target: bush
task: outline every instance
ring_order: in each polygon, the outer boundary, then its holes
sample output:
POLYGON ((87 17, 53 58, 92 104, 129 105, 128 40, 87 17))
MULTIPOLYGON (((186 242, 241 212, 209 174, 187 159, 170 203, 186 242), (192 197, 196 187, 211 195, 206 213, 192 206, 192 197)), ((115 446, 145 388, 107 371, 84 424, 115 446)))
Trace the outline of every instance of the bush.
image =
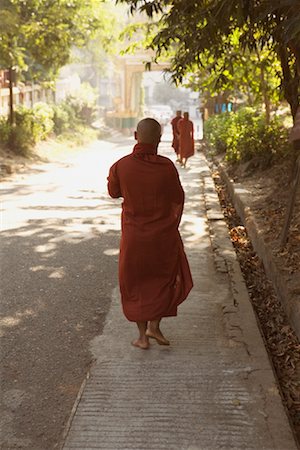
POLYGON ((97 104, 96 102, 97 98, 96 91, 87 83, 83 83, 78 91, 73 95, 68 96, 66 100, 66 104, 71 107, 75 114, 76 119, 82 123, 90 126, 95 119, 97 110, 97 104))
POLYGON ((227 146, 228 129, 233 119, 233 113, 224 113, 220 115, 215 115, 209 118, 204 124, 204 134, 209 144, 217 154, 226 152, 227 146))
POLYGON ((40 140, 43 140, 50 134, 53 129, 54 125, 53 119, 54 113, 53 108, 49 104, 40 102, 35 104, 34 105, 32 110, 33 114, 33 122, 34 120, 33 127, 35 143, 40 140))
POLYGON ((53 111, 52 107, 45 103, 36 103, 32 109, 22 106, 18 106, 15 112, 15 126, 12 127, 8 125, 7 133, 8 133, 6 144, 18 154, 26 155, 35 145, 39 141, 45 139, 53 129, 54 124, 53 120, 53 111))
POLYGON ((7 118, 3 116, 0 116, 0 143, 4 145, 5 146, 7 146, 9 142, 9 138, 11 129, 10 125, 8 122, 7 118))
POLYGON ((225 159, 231 162, 247 161, 255 157, 259 158, 267 163, 282 156, 287 153, 289 149, 288 138, 288 131, 277 117, 273 118, 269 125, 266 124, 265 115, 260 113, 253 108, 247 107, 241 109, 236 113, 227 113, 211 117, 206 121, 204 130, 206 139, 215 153, 226 153, 225 159))
POLYGON ((53 105, 53 110, 54 114, 53 118, 54 124, 54 131, 57 136, 75 127, 78 121, 74 110, 67 102, 62 102, 58 105, 53 105))
POLYGON ((9 147, 16 153, 26 155, 35 145, 38 141, 46 139, 53 130, 57 136, 70 130, 74 131, 84 125, 89 125, 94 121, 96 112, 96 94, 89 84, 83 84, 76 94, 69 97, 58 105, 51 105, 41 102, 37 103, 31 108, 27 108, 23 106, 17 106, 15 113, 15 124, 12 128, 5 118, 0 118, 0 142, 9 147))
POLYGON ((269 125, 266 124, 263 116, 252 125, 254 126, 246 127, 245 126, 243 134, 238 142, 240 155, 240 159, 243 161, 249 160, 255 157, 259 157, 266 162, 271 162, 283 156, 289 152, 290 148, 288 141, 288 131, 277 118, 272 119, 269 125))
POLYGON ((22 107, 19 107, 15 112, 15 125, 11 129, 9 143, 10 147, 18 154, 26 155, 32 148, 35 144, 37 140, 37 135, 35 134, 34 121, 34 116, 33 111, 34 110, 22 107))

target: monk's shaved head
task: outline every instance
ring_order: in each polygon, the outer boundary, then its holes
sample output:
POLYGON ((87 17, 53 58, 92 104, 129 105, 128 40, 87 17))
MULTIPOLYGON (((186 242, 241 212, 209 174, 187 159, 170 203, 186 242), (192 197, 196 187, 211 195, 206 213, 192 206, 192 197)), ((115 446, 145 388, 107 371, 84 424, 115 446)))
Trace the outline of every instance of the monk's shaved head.
POLYGON ((136 138, 139 143, 151 144, 158 145, 160 141, 161 135, 161 125, 155 119, 151 118, 145 118, 138 123, 137 128, 135 135, 136 138))

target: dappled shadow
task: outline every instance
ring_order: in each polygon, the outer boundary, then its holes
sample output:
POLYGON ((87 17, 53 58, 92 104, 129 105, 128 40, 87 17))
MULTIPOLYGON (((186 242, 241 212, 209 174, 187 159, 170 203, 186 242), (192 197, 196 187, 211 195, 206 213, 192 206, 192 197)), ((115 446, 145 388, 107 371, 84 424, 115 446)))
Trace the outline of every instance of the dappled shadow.
MULTIPOLYGON (((22 402, 13 410, 6 404, 3 410, 10 423, 6 436, 16 439, 20 448, 53 448, 65 424, 92 357, 88 349, 90 341, 102 331, 106 314, 110 305, 112 291, 117 285, 120 226, 121 200, 111 200, 106 192, 106 178, 110 164, 122 156, 124 143, 107 150, 106 161, 96 147, 92 149, 92 154, 79 155, 73 166, 63 167, 28 178, 20 184, 16 181, 5 185, 6 202, 4 206, 3 241, 1 248, 2 289, 5 294, 2 300, 2 318, 0 322, 3 343, 2 350, 2 361, 3 391, 7 399, 17 388, 22 395, 22 402), (22 440, 22 436, 30 440, 27 446, 22 440), (46 423, 47 431, 41 433, 46 423)), ((190 169, 180 173, 186 193, 186 206, 180 229, 188 256, 198 262, 194 266, 197 277, 209 260, 210 244, 207 238, 207 228, 199 181, 202 169, 192 164, 190 169)), ((167 156, 175 157, 170 150, 167 156)), ((202 288, 209 289, 204 283, 202 288)))
POLYGON ((117 286, 118 249, 120 228, 120 202, 110 199, 106 192, 106 175, 112 156, 104 166, 99 158, 92 164, 94 155, 88 154, 70 165, 46 164, 41 172, 31 175, 31 171, 20 181, 19 176, 2 184, 2 204, 1 285, 2 291, 0 329, 2 340, 1 356, 3 404, 1 408, 6 431, 1 444, 5 448, 54 448, 60 436, 93 356, 89 351, 89 343, 97 334, 101 333, 110 303, 112 289, 117 286))
MULTIPOLYGON (((27 196, 32 194, 32 187, 26 184, 15 184, 12 186, 8 188, 2 188, 1 184, 0 183, 1 191, 1 195, 3 196, 7 195, 16 194, 20 196, 27 196)), ((49 185, 43 188, 40 192, 51 192, 55 191, 56 187, 56 185, 52 184, 54 185, 49 185)), ((45 171, 41 171, 41 173, 46 172, 46 169, 45 171)))
POLYGON ((21 439, 22 433, 28 438, 34 441, 28 448, 34 448, 39 442, 39 448, 52 448, 57 440, 57 430, 62 430, 68 416, 67 408, 63 409, 57 408, 57 404, 68 406, 70 411, 91 359, 88 349, 88 342, 102 330, 106 314, 109 308, 112 288, 117 285, 117 270, 119 231, 107 229, 100 233, 98 228, 85 225, 85 231, 53 219, 33 221, 25 226, 3 232, 3 242, 1 247, 2 289, 2 317, 0 321, 2 341, 1 363, 3 384, 1 392, 7 396, 17 387, 24 393, 22 404, 12 413, 11 426, 21 439), (52 416, 52 422, 45 436, 37 431, 44 429, 45 420, 52 416))

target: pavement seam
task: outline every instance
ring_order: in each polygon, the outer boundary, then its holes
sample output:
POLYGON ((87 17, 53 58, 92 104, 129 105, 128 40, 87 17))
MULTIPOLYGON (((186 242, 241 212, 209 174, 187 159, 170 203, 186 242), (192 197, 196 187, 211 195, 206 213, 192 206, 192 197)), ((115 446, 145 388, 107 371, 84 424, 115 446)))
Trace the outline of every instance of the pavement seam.
POLYGON ((61 440, 57 446, 58 450, 63 450, 70 430, 72 425, 73 420, 77 411, 79 405, 84 391, 91 374, 91 368, 95 362, 96 361, 92 361, 84 380, 82 382, 78 392, 68 419, 63 431, 62 435, 61 440))

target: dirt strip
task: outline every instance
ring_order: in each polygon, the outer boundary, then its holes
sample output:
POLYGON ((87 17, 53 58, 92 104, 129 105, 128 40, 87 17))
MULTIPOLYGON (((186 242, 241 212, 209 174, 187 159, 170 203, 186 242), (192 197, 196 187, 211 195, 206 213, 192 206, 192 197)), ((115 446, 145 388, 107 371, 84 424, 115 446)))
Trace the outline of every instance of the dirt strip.
POLYGON ((290 324, 283 308, 279 300, 276 296, 272 284, 267 278, 262 262, 254 251, 246 230, 231 201, 229 195, 218 171, 214 171, 213 176, 223 212, 228 226, 231 239, 236 251, 252 304, 271 360, 280 386, 284 404, 287 409, 298 440, 300 445, 300 344, 296 334, 290 324))

